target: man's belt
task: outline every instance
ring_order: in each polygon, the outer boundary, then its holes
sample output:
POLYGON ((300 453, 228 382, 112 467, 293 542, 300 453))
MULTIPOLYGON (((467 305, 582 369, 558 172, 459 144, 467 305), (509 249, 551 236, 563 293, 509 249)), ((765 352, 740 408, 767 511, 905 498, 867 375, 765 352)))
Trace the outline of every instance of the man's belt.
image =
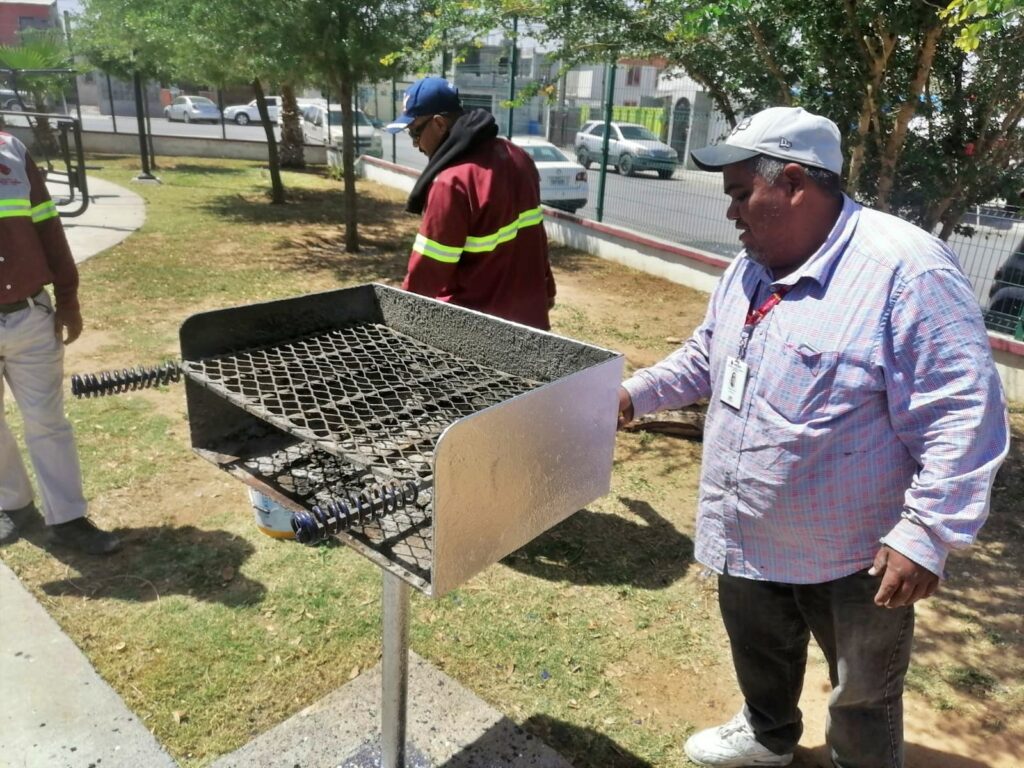
POLYGON ((32 299, 27 298, 22 300, 10 303, 0 303, 0 315, 5 315, 13 313, 29 307, 36 303, 35 298, 36 300, 41 292, 42 291, 35 293, 32 299))

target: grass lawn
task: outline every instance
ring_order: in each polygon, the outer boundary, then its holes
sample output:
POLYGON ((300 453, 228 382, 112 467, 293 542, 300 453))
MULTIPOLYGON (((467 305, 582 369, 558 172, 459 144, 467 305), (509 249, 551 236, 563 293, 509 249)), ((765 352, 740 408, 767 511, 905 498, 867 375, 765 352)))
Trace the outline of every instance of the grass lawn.
MULTIPOLYGON (((378 662, 380 647, 380 572, 344 546, 305 547, 264 537, 255 528, 242 485, 190 453, 183 388, 179 386, 103 399, 70 401, 93 517, 126 538, 125 551, 102 561, 43 550, 37 533, 0 551, 2 556, 181 765, 198 768, 239 746, 378 662)), ((700 444, 648 433, 619 436, 612 492, 439 601, 412 596, 411 648, 559 751, 579 768, 685 765, 680 745, 688 733, 732 714, 739 703, 716 604, 715 585, 692 560, 693 523, 701 449, 700 444)), ((81 267, 85 335, 68 350, 67 375, 176 359, 178 326, 193 312, 374 281, 398 285, 419 218, 403 213, 404 195, 370 183, 360 183, 362 251, 344 252, 339 184, 314 173, 285 173, 289 204, 268 205, 269 177, 257 162, 161 158, 160 186, 134 185, 135 158, 93 158, 98 175, 133 189, 149 202, 143 229, 81 267)), ((930 760, 936 755, 989 755, 984 764, 1010 767, 1014 746, 1024 740, 1022 674, 1020 512, 1024 505, 1024 410, 1016 407, 1014 452, 1000 476, 990 525, 974 553, 951 559, 951 582, 919 612, 919 652, 909 680, 908 733, 919 766, 968 765, 930 760)), ((631 368, 650 363, 665 355, 704 316, 705 295, 575 252, 557 249, 553 255, 559 289, 554 331, 625 352, 631 368)), ((823 702, 821 655, 812 655, 809 695, 823 702)), ((806 750, 797 765, 817 765, 806 750)), ((8 419, 19 421, 8 397, 8 419)))

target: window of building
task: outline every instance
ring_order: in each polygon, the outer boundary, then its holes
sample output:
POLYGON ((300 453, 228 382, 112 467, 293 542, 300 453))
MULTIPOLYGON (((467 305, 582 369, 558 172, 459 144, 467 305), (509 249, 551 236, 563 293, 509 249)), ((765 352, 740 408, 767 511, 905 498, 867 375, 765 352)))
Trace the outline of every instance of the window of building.
POLYGON ((638 66, 630 66, 627 71, 626 82, 627 86, 637 86, 641 84, 642 67, 638 66))

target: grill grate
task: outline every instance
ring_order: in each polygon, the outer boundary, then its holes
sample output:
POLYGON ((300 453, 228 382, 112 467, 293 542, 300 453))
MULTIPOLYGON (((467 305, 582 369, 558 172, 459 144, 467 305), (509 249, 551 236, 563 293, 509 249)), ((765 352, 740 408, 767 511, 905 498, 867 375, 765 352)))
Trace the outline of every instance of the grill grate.
POLYGON ((425 483, 430 477, 433 448, 444 429, 459 419, 540 386, 540 382, 505 373, 430 346, 381 324, 365 322, 284 343, 183 363, 194 379, 252 414, 357 465, 366 467, 382 477, 425 483))
MULTIPOLYGON (((325 506, 332 500, 375 485, 376 479, 372 472, 347 462, 308 443, 297 443, 274 451, 241 459, 225 469, 252 475, 279 492, 306 507, 325 506)), ((429 582, 432 558, 431 493, 423 490, 414 503, 363 525, 352 526, 346 533, 354 539, 378 551, 420 579, 429 582)))

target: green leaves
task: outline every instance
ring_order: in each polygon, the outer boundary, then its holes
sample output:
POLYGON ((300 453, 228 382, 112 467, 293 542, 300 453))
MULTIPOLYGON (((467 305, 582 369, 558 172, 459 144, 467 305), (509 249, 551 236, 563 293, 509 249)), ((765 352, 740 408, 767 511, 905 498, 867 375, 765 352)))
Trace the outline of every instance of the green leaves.
POLYGON ((997 35, 1016 26, 1019 29, 1024 13, 1024 7, 1019 0, 954 0, 939 13, 949 26, 957 29, 956 46, 967 52, 976 51, 984 40, 997 35))

